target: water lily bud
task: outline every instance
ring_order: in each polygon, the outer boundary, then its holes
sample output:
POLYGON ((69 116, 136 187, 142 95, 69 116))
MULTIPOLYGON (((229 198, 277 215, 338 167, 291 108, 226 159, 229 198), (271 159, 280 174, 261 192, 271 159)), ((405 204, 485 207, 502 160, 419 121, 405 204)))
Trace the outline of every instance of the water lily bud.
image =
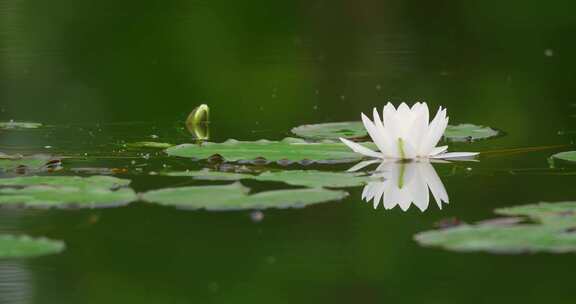
POLYGON ((209 139, 209 130, 208 126, 209 120, 209 107, 205 104, 201 104, 201 105, 192 110, 192 111, 188 116, 186 120, 186 128, 196 139, 201 140, 205 140, 209 139))

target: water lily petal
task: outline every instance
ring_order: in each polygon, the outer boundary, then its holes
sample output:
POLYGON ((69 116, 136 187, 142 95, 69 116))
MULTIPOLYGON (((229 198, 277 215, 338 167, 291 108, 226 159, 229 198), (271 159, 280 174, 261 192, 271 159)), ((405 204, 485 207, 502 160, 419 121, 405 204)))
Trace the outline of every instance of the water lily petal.
POLYGON ((377 186, 376 188, 374 197, 373 202, 373 208, 376 210, 383 196, 386 189, 386 185, 384 182, 380 182, 377 186))
POLYGON ((380 139, 382 141, 383 149, 380 149, 382 153, 386 156, 396 158, 398 157, 398 153, 397 149, 394 149, 395 146, 393 138, 388 131, 384 126, 383 121, 382 121, 376 108, 374 108, 373 113, 374 119, 374 123, 380 139))
POLYGON ((408 117, 410 114, 410 108, 405 102, 401 103, 397 110, 397 116, 404 117, 408 117))
POLYGON ((413 118, 410 127, 408 128, 406 140, 414 147, 416 151, 415 151, 418 156, 427 156, 425 155, 420 155, 417 148, 419 147, 423 137, 426 135, 428 128, 428 122, 424 113, 417 108, 413 118))
POLYGON ((429 203, 429 190, 421 175, 416 173, 417 176, 412 180, 409 186, 412 196, 414 205, 416 205, 421 211, 425 211, 428 207, 429 203))
POLYGON ((448 203, 449 201, 448 195, 444 186, 441 180, 434 169, 431 164, 427 163, 422 163, 419 167, 420 172, 425 182, 428 186, 437 204, 440 209, 442 208, 442 202, 448 203))
POLYGON ((379 150, 383 152, 387 150, 388 150, 384 141, 383 140, 383 131, 378 130, 374 124, 366 115, 362 113, 361 116, 364 126, 368 133, 372 139, 372 140, 377 146, 379 150))
POLYGON ((429 155, 432 150, 440 140, 445 130, 448 123, 448 119, 446 116, 446 110, 440 107, 435 117, 432 121, 429 126, 428 131, 423 140, 419 149, 419 155, 429 155))
POLYGON ((360 170, 368 166, 377 163, 379 163, 383 160, 379 159, 374 159, 376 160, 370 160, 362 161, 358 163, 352 167, 347 170, 347 172, 355 172, 360 170))
POLYGON ((448 148, 448 146, 439 146, 441 147, 437 147, 433 148, 429 155, 431 157, 438 155, 445 152, 448 148))
POLYGON ((367 202, 371 200, 374 195, 375 191, 375 187, 378 185, 376 183, 370 182, 372 183, 368 183, 363 189, 362 195, 362 199, 367 201, 367 202))
POLYGON ((386 104, 383 109, 383 121, 384 127, 388 127, 389 123, 390 124, 392 117, 394 117, 396 113, 396 109, 393 104, 389 102, 389 103, 386 104))
POLYGON ((382 154, 371 150, 361 145, 351 141, 344 138, 338 138, 351 149, 355 152, 362 154, 366 156, 378 158, 382 158, 383 156, 382 154))
POLYGON ((445 159, 467 159, 472 158, 480 154, 476 152, 449 152, 447 153, 443 153, 433 156, 432 157, 432 158, 445 159))

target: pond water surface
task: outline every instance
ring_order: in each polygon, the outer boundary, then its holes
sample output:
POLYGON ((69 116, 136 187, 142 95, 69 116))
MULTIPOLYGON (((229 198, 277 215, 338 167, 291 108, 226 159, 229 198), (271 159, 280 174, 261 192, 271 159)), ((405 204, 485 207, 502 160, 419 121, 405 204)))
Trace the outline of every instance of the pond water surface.
MULTIPOLYGON (((576 111, 573 93, 576 45, 570 38, 576 27, 572 3, 546 7, 524 2, 522 13, 513 5, 472 0, 465 3, 402 1, 297 1, 232 3, 227 1, 145 1, 137 4, 108 1, 57 1, 41 2, 0 0, 0 121, 39 121, 47 126, 30 130, 0 130, 0 152, 65 156, 60 171, 40 175, 111 175, 132 180, 132 188, 139 192, 169 187, 228 183, 155 175, 162 172, 214 168, 213 163, 166 156, 161 149, 124 149, 125 142, 152 141, 176 144, 193 142, 184 124, 188 112, 201 103, 210 105, 210 141, 280 139, 291 136, 290 129, 301 124, 359 120, 359 116, 385 104, 426 100, 433 109, 445 105, 452 123, 475 123, 503 130, 503 136, 470 143, 450 143, 450 151, 481 151, 479 162, 433 164, 450 198, 441 211, 431 199, 428 210, 374 207, 361 199, 363 187, 347 188, 347 199, 300 208, 230 211, 185 210, 141 202, 111 209, 73 209, 0 208, 0 232, 48 237, 66 242, 63 253, 30 259, 0 259, 0 303, 348 303, 352 302, 447 303, 573 303, 571 270, 576 266, 574 254, 516 254, 462 253, 418 246, 413 236, 451 218, 470 223, 494 217, 494 208, 532 203, 576 200, 576 167, 561 163, 551 170, 548 159, 554 153, 572 150, 576 111)), ((259 165, 274 169, 312 169, 342 173, 355 163, 323 164, 259 165)), ((256 181, 241 182, 256 191, 280 188, 279 184, 256 181)), ((13 177, 15 172, 3 172, 0 177, 13 177)))

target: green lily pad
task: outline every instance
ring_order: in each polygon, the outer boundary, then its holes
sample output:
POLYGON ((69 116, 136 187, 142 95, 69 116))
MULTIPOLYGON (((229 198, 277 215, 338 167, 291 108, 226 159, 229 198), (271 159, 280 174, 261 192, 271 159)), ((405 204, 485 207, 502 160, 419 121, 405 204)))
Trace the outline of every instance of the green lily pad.
POLYGON ((231 181, 236 181, 244 179, 248 179, 256 177, 255 175, 246 174, 230 172, 225 172, 215 171, 204 169, 205 170, 193 171, 182 171, 170 172, 164 173, 164 175, 171 176, 190 177, 194 179, 201 180, 208 180, 231 181))
MULTIPOLYGON (((356 122, 341 122, 317 124, 309 124, 300 126, 292 129, 292 133, 304 138, 315 139, 315 140, 326 139, 334 140, 340 137, 351 139, 358 138, 362 138, 368 136, 368 135, 362 123, 358 121, 356 122)), ((444 136, 447 140, 454 141, 470 141, 489 138, 499 135, 499 132, 489 127, 481 126, 470 124, 461 124, 456 126, 450 125, 446 128, 444 136)))
POLYGON ((462 251, 483 251, 499 253, 546 252, 576 252, 576 202, 560 202, 556 203, 542 203, 497 209, 496 213, 509 216, 516 216, 515 218, 503 218, 490 221, 484 221, 475 225, 462 225, 446 229, 429 231, 417 234, 414 238, 421 244, 427 246, 436 246, 451 250, 462 251), (526 217, 534 223, 523 224, 522 219, 517 216, 526 217), (498 222, 509 223, 504 225, 492 224, 498 222))
POLYGON ((576 226, 576 202, 566 201, 568 202, 557 202, 553 203, 543 202, 536 204, 518 206, 496 209, 495 211, 497 214, 513 216, 525 216, 531 218, 531 219, 547 225, 564 226, 576 226))
POLYGON ((330 187, 337 188, 361 186, 368 182, 369 177, 358 174, 339 172, 331 172, 311 170, 286 170, 284 171, 271 171, 265 172, 255 177, 254 179, 264 181, 272 181, 283 182, 292 185, 311 187, 330 187))
POLYGON ((311 187, 328 187, 337 188, 361 186, 369 180, 369 177, 357 174, 338 172, 331 172, 312 170, 296 170, 268 171, 258 175, 202 170, 196 171, 172 172, 165 174, 171 176, 188 176, 195 179, 206 180, 238 180, 249 179, 263 181, 270 181, 281 182, 292 185, 311 187))
POLYGON ((59 253, 65 249, 65 244, 61 241, 52 240, 44 238, 34 238, 27 236, 0 235, 0 258, 26 258, 59 253))
MULTIPOLYGON (((238 161, 242 160, 251 161, 256 161, 259 159, 269 161, 290 161, 294 162, 307 160, 317 162, 352 162, 357 161, 363 157, 352 151, 342 143, 336 142, 329 142, 309 143, 301 139, 287 138, 281 141, 270 141, 266 140, 252 141, 245 141, 229 140, 221 143, 183 144, 166 149, 166 153, 172 156, 184 157, 198 159, 206 159, 215 155, 219 155, 228 161, 238 161)), ((375 148, 371 144, 369 148, 375 148)))
POLYGON ((576 216, 576 202, 569 201, 565 202, 557 202, 551 203, 547 202, 543 202, 536 204, 525 205, 496 209, 495 212, 499 214, 506 215, 522 216, 526 216, 537 219, 539 218, 553 216, 576 216))
POLYGON ((142 142, 138 142, 130 143, 126 144, 126 147, 133 148, 146 148, 165 149, 174 146, 174 145, 169 143, 155 142, 146 141, 142 142))
POLYGON ((492 137, 498 136, 499 132, 489 127, 470 124, 461 124, 455 126, 451 125, 447 126, 444 135, 445 138, 450 141, 471 141, 485 139, 492 137))
POLYGON ((562 152, 552 155, 551 158, 553 160, 560 160, 570 162, 576 162, 576 151, 565 151, 567 152, 562 152))
POLYGON ((22 122, 10 121, 8 122, 0 122, 0 129, 34 129, 42 127, 43 125, 42 123, 28 122, 22 122))
POLYGON ((46 169, 52 165, 60 165, 60 161, 56 158, 46 155, 34 155, 30 156, 12 155, 0 155, 0 171, 10 171, 18 169, 28 170, 35 171, 39 170, 46 169))
POLYGON ((347 192, 323 189, 296 189, 267 191, 254 194, 249 194, 249 189, 238 183, 228 185, 170 188, 151 191, 142 194, 141 198, 145 201, 162 205, 172 206, 183 209, 203 209, 216 211, 221 210, 235 210, 256 209, 279 208, 300 208, 308 205, 331 201, 340 200, 348 196, 347 192))
POLYGON ((368 135, 362 123, 358 121, 354 121, 350 122, 340 122, 316 124, 308 124, 296 127, 291 130, 292 133, 301 137, 319 140, 326 139, 337 139, 340 137, 351 139, 352 138, 360 138, 368 135))
POLYGON ((67 207, 92 208, 116 206, 124 205, 137 199, 136 195, 132 189, 128 188, 130 180, 116 178, 109 176, 95 176, 87 177, 65 176, 32 176, 26 177, 5 178, 0 179, 0 205, 23 205, 33 207, 67 207))
POLYGON ((416 241, 425 246, 435 246, 456 251, 484 251, 494 253, 554 252, 555 253, 572 252, 576 252, 576 233, 569 232, 556 226, 535 224, 533 225, 521 225, 503 226, 481 225, 463 225, 447 229, 431 231, 420 233, 415 236, 416 241))

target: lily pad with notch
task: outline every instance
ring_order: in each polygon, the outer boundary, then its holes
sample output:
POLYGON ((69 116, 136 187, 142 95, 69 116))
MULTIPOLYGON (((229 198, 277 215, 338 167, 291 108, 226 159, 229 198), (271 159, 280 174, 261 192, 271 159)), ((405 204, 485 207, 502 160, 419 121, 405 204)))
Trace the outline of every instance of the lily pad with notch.
POLYGON ((249 189, 243 186, 239 182, 228 185, 202 186, 171 188, 150 191, 142 194, 141 197, 144 201, 157 204, 176 207, 182 209, 203 209, 213 211, 279 208, 301 208, 313 204, 341 200, 347 196, 348 192, 315 188, 276 190, 261 192, 254 194, 249 194, 249 189))
MULTIPOLYGON (((168 155, 182 157, 197 159, 208 159, 215 155, 221 156, 225 161, 247 161, 256 162, 263 160, 270 162, 295 162, 307 160, 311 162, 337 163, 342 162, 352 162, 360 160, 362 156, 352 151, 347 147, 339 142, 327 141, 311 143, 301 139, 291 138, 287 138, 280 141, 271 141, 267 140, 251 141, 246 141, 228 140, 222 143, 215 143, 207 142, 200 144, 184 144, 169 148, 165 150, 168 155)), ((368 143, 367 147, 374 148, 374 145, 368 143)))
POLYGON ((34 238, 26 235, 20 236, 2 234, 0 237, 0 258, 4 259, 7 258, 28 258, 59 253, 65 249, 65 245, 64 242, 45 238, 34 238))
POLYGON ((4 178, 0 179, 0 205, 9 206, 18 206, 22 205, 27 207, 46 208, 54 207, 65 208, 69 207, 82 208, 90 208, 113 207, 125 205, 137 199, 135 192, 129 186, 130 180, 107 176, 93 176, 89 177, 67 176, 31 176, 25 177, 4 178))

